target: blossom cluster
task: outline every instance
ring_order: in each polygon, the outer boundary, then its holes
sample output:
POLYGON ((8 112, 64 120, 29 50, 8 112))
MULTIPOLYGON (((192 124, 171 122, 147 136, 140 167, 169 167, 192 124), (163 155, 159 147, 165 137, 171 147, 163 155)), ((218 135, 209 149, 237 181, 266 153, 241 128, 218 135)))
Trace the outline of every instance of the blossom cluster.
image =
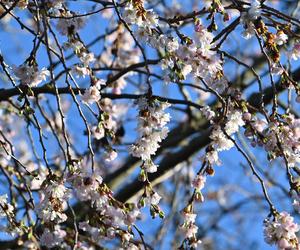
MULTIPOLYGON (((198 226, 195 224, 196 220, 197 214, 193 213, 193 199, 183 210, 181 214, 182 214, 184 221, 182 225, 181 224, 180 229, 184 234, 184 238, 188 240, 189 242, 189 246, 196 249, 199 243, 200 245, 202 241, 197 239, 198 226)), ((204 200, 201 190, 204 188, 206 180, 205 176, 201 174, 197 174, 193 181, 192 182, 192 186, 195 190, 193 196, 194 200, 203 202, 204 200)))
POLYGON ((233 141, 227 136, 231 136, 235 133, 238 132, 239 128, 243 126, 245 123, 243 119, 243 115, 241 111, 233 109, 229 110, 228 111, 227 118, 225 123, 224 130, 222 128, 223 125, 215 125, 215 126, 210 135, 210 139, 212 140, 211 147, 207 152, 205 156, 205 160, 210 164, 212 165, 216 164, 219 165, 220 161, 218 157, 218 152, 231 149, 234 145, 233 141))
MULTIPOLYGON (((132 247, 130 241, 133 237, 132 233, 128 231, 128 227, 134 224, 137 219, 140 215, 140 212, 134 204, 128 204, 125 206, 113 198, 112 193, 104 183, 101 176, 98 172, 90 173, 84 169, 80 163, 74 164, 72 170, 67 172, 61 182, 52 181, 45 187, 41 193, 42 197, 37 208, 37 213, 42 222, 48 225, 54 225, 54 227, 46 227, 40 237, 40 245, 52 248, 61 245, 62 249, 68 249, 68 245, 64 238, 68 236, 61 223, 68 219, 64 211, 67 207, 67 203, 71 197, 71 192, 67 190, 66 186, 73 190, 73 196, 93 209, 93 213, 86 217, 86 220, 79 222, 79 229, 90 235, 92 240, 96 242, 106 239, 113 239, 117 237, 121 237, 123 242, 124 247, 132 247)), ((79 241, 78 246, 88 245, 84 241, 79 241)))
POLYGON ((140 158, 145 162, 144 167, 147 172, 156 172, 157 168, 151 160, 151 156, 155 155, 155 153, 159 147, 162 140, 166 138, 169 130, 166 126, 170 119, 170 115, 163 111, 171 105, 166 103, 162 103, 156 100, 149 100, 145 98, 142 98, 138 100, 139 111, 138 120, 138 126, 137 130, 139 134, 139 138, 130 148, 130 153, 134 156, 140 158))
POLYGON ((90 203, 90 206, 94 208, 99 218, 97 223, 95 220, 95 215, 91 215, 90 220, 94 221, 91 225, 91 221, 84 221, 80 222, 79 227, 84 231, 91 235, 92 239, 97 242, 102 239, 106 238, 111 239, 117 236, 121 236, 125 245, 129 245, 129 240, 133 237, 130 232, 126 232, 127 226, 133 225, 140 214, 140 212, 133 203, 130 207, 126 208, 112 197, 112 193, 109 189, 103 182, 102 177, 97 173, 92 174, 84 171, 83 169, 79 168, 72 175, 71 173, 67 176, 67 180, 72 186, 75 191, 76 196, 81 202, 90 203), (105 231, 100 230, 104 226, 105 231))
POLYGON ((37 207, 37 213, 40 219, 41 219, 46 222, 62 223, 63 222, 68 218, 64 212, 64 211, 67 207, 67 203, 66 202, 68 199, 69 193, 63 183, 59 183, 55 181, 51 181, 45 188, 43 193, 41 193, 40 203, 37 207))
POLYGON ((296 45, 295 43, 290 54, 292 59, 295 60, 299 60, 300 58, 300 43, 296 43, 296 45))
POLYGON ((128 5, 124 8, 124 12, 123 15, 124 19, 128 24, 132 24, 136 25, 140 27, 147 27, 151 28, 156 26, 158 23, 158 17, 154 12, 150 10, 146 10, 143 5, 143 1, 142 1, 136 0, 138 1, 130 1, 128 5))
POLYGON ((268 123, 263 119, 253 118, 247 122, 247 126, 245 134, 248 138, 252 140, 252 145, 255 146, 257 145, 262 146, 269 152, 271 159, 279 157, 285 157, 289 165, 289 167, 293 167, 300 162, 300 146, 299 142, 300 138, 300 119, 296 118, 293 114, 288 114, 282 116, 280 120, 273 121, 268 123))
MULTIPOLYGON (((209 132, 202 168, 192 181, 185 181, 194 188, 193 195, 182 212, 183 222, 180 226, 186 246, 197 249, 201 242, 197 238, 198 231, 195 201, 204 202, 202 191, 205 185, 206 175, 213 175, 212 165, 220 165, 219 153, 234 148, 234 135, 243 127, 252 146, 262 146, 270 159, 285 158, 287 170, 292 170, 290 181, 294 210, 300 212, 300 196, 295 176, 299 171, 297 167, 300 162, 300 119, 290 113, 290 107, 280 114, 277 93, 273 103, 273 111, 270 116, 267 103, 269 95, 262 96, 263 103, 252 105, 252 95, 247 103, 242 97, 243 86, 230 82, 226 75, 225 58, 245 67, 243 74, 251 70, 260 82, 260 71, 224 49, 229 36, 241 24, 244 29, 243 35, 246 39, 256 37, 262 54, 266 57, 271 80, 275 86, 273 77, 278 78, 280 88, 293 88, 298 96, 296 100, 300 102, 300 88, 289 72, 293 68, 280 61, 281 50, 286 50, 287 54, 283 61, 300 60, 300 43, 292 28, 297 21, 295 16, 287 25, 287 15, 267 6, 263 1, 236 1, 227 7, 227 1, 200 1, 204 8, 200 11, 185 13, 180 3, 169 9, 159 1, 153 5, 153 9, 146 9, 153 1, 132 0, 121 3, 117 1, 95 1, 88 13, 79 13, 75 4, 62 0, 28 1, 2 0, 0 6, 1 26, 5 27, 4 17, 13 19, 21 26, 23 31, 34 36, 33 47, 27 60, 19 66, 7 67, 5 51, 0 56, 0 66, 5 81, 12 85, 8 89, 0 90, 0 166, 8 195, 0 195, 0 216, 4 223, 0 229, 18 237, 17 242, 29 249, 51 248, 93 250, 108 240, 120 241, 123 249, 138 249, 134 233, 143 207, 147 205, 153 218, 157 215, 163 218, 164 214, 158 205, 162 198, 160 190, 167 191, 170 185, 160 185, 157 193, 153 188, 152 177, 161 176, 160 168, 154 161, 170 155, 181 146, 192 141, 206 128, 209 132), (134 176, 133 187, 137 182, 141 187, 133 192, 144 191, 135 203, 122 202, 110 187, 119 182, 119 172, 126 170, 124 174, 127 178, 129 164, 119 165, 126 153, 138 159, 129 158, 128 163, 142 161, 140 175, 134 176), (131 115, 126 105, 115 103, 113 99, 137 99, 144 90, 148 86, 149 92, 138 99, 137 138, 126 152, 123 147, 129 145, 121 140, 129 127, 122 121, 131 122, 131 115), (187 115, 176 118, 184 132, 162 146, 169 132, 170 114, 165 111, 171 105, 158 100, 167 100, 187 107, 174 108, 175 115, 181 111, 187 115), (88 15, 101 19, 96 28, 107 25, 105 32, 86 45, 86 32, 80 32, 87 24, 88 15), (162 85, 174 95, 172 99, 151 93, 158 89, 155 80, 176 83, 184 99, 175 99, 176 94, 171 83, 162 85), (216 32, 220 14, 225 22, 231 19, 226 12, 235 9, 239 16, 233 23, 216 32), (77 108, 87 130, 81 131, 68 120, 74 113, 77 108), (79 95, 82 101, 74 105, 63 94, 79 95), (25 91, 16 102, 16 97, 20 92, 32 88, 35 92, 34 98, 27 98, 25 91), (39 60, 47 53, 50 65, 43 67, 39 60), (75 202, 82 212, 89 211, 82 216, 72 208, 75 202), (29 136, 24 141, 19 140, 25 127, 29 136), (88 132, 88 145, 79 143, 88 132), (90 85, 81 85, 73 75, 80 80, 88 80, 90 85), (24 14, 19 17, 18 11, 27 9, 29 15, 24 14), (51 80, 46 86, 38 87, 49 78, 51 72, 51 80), (52 149, 52 140, 56 142, 58 150, 52 149), (55 95, 56 100, 48 98, 48 94, 55 95), (185 26, 189 26, 191 32, 186 32, 185 26), (32 19, 23 23, 28 15, 32 19), (195 94, 201 96, 195 102, 195 94), (146 59, 152 55, 157 59, 146 59), (125 90, 135 92, 123 94, 125 90), (119 156, 120 161, 113 161, 119 156), (72 228, 68 225, 73 220, 72 228)), ((267 243, 277 245, 279 249, 300 249, 298 235, 300 228, 286 211, 279 214, 274 212, 274 220, 266 219, 264 226, 265 239, 267 243)), ((267 193, 269 187, 263 183, 263 176, 260 180, 266 200, 271 203, 267 193)), ((188 151, 186 159, 179 159, 190 164, 192 160, 188 151)), ((120 190, 128 185, 125 181, 115 189, 120 190)), ((175 176, 179 181, 177 186, 181 187, 181 177, 175 176)), ((225 189, 220 189, 217 194, 223 194, 225 189)), ((262 176, 269 171, 261 171, 262 176)), ((263 86, 258 91, 264 91, 263 86)))
POLYGON ((271 219, 266 219, 265 223, 264 224, 264 229, 265 241, 269 244, 273 244, 277 245, 278 249, 282 250, 293 249, 299 249, 300 247, 296 233, 300 230, 299 225, 294 222, 294 218, 289 214, 286 212, 282 212, 277 216, 276 216, 274 221, 269 220, 271 219))
POLYGON ((115 134, 118 128, 117 119, 119 117, 120 111, 121 110, 117 108, 125 108, 114 104, 113 104, 111 100, 107 98, 105 98, 101 100, 100 105, 101 108, 104 113, 101 117, 101 120, 97 126, 93 128, 95 138, 99 140, 103 138, 105 135, 105 131, 112 135, 115 134))
MULTIPOLYGON (((95 67, 107 67, 110 65, 116 68, 125 68, 129 66, 127 65, 132 65, 136 64, 140 61, 141 51, 135 46, 135 42, 130 33, 126 32, 126 28, 121 25, 117 25, 116 32, 107 35, 104 46, 107 48, 96 58, 95 64, 94 62, 95 67)), ((133 71, 129 71, 116 79, 107 86, 107 87, 112 89, 112 93, 117 94, 121 94, 122 90, 126 87, 127 83, 126 78, 135 74, 133 71)), ((112 72, 109 78, 114 78, 117 73, 112 72)), ((112 28, 116 28, 113 22, 112 24, 112 28)), ((88 74, 89 72, 85 73, 88 74)))
POLYGON ((174 38, 169 38, 163 35, 159 35, 152 43, 153 48, 161 48, 165 50, 166 54, 161 64, 163 69, 165 70, 165 81, 171 81, 184 80, 191 74, 196 79, 204 79, 208 86, 221 93, 227 88, 228 84, 226 79, 222 73, 222 62, 218 55, 212 49, 214 45, 213 42, 213 34, 210 32, 202 25, 199 19, 195 25, 195 36, 194 40, 187 40, 185 43, 181 44, 174 38))
POLYGON ((255 27, 253 23, 261 14, 261 6, 260 1, 256 0, 254 1, 253 1, 251 5, 247 10, 247 11, 242 13, 241 16, 241 21, 243 24, 245 28, 244 32, 243 33, 243 37, 246 39, 248 39, 255 35, 255 27))
POLYGON ((6 217, 10 217, 13 216, 14 208, 12 205, 7 202, 7 195, 5 194, 6 195, 1 195, 0 198, 0 218, 6 217))
POLYGON ((96 103, 100 100, 101 96, 100 90, 102 85, 105 85, 105 81, 100 79, 99 79, 92 85, 87 89, 85 91, 82 97, 82 100, 86 103, 92 104, 96 102, 96 103))
POLYGON ((184 219, 184 223, 181 225, 180 229, 183 231, 185 239, 188 239, 189 241, 189 246, 192 248, 197 249, 198 244, 201 244, 201 240, 197 240, 197 236, 196 235, 198 231, 198 227, 195 223, 197 215, 189 211, 184 211, 187 210, 189 209, 184 209, 186 210, 183 210, 182 215, 184 219))
POLYGON ((19 66, 13 66, 13 71, 15 75, 20 81, 21 84, 27 86, 31 87, 35 87, 43 81, 45 81, 50 74, 48 70, 46 68, 42 68, 40 71, 37 66, 38 65, 30 65, 27 63, 25 63, 19 66))
MULTIPOLYGON (((65 230, 61 229, 60 225, 55 225, 53 230, 46 228, 40 238, 40 242, 41 246, 45 246, 50 249, 56 247, 60 246, 62 249, 67 246, 64 241, 64 236, 65 238, 67 234, 65 230)), ((28 246, 31 246, 34 250, 35 245, 31 242, 31 245, 29 245, 30 242, 27 242, 28 246)))
POLYGON ((164 34, 159 34, 155 29, 159 24, 158 18, 154 12, 145 10, 141 14, 134 10, 134 5, 130 5, 125 11, 123 15, 125 20, 130 24, 134 24, 138 27, 135 33, 139 41, 143 41, 160 52, 164 52, 164 56, 161 62, 161 67, 164 71, 164 78, 166 82, 172 81, 185 80, 190 73, 196 80, 197 78, 205 79, 209 86, 213 88, 219 92, 223 92, 227 88, 228 84, 227 80, 223 75, 222 71, 223 69, 221 60, 218 54, 212 50, 214 46, 213 40, 214 36, 202 24, 200 19, 197 19, 195 26, 195 37, 193 40, 188 37, 181 38, 181 43, 179 43, 178 39, 164 34))

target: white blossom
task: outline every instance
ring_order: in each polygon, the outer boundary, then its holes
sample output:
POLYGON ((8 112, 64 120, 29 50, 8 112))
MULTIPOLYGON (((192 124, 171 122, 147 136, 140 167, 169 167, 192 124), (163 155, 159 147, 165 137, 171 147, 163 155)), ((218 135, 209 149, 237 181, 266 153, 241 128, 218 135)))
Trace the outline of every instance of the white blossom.
POLYGON ((212 139, 214 146, 214 148, 218 151, 222 151, 231 149, 234 145, 234 143, 229 139, 228 138, 221 129, 222 128, 218 127, 214 129, 211 134, 210 137, 212 139))
POLYGON ((85 67, 89 66, 91 63, 95 62, 96 59, 95 58, 93 53, 88 53, 82 52, 84 53, 81 53, 79 58, 80 58, 81 61, 85 67))
POLYGON ((97 86, 93 85, 91 86, 87 89, 85 91, 83 97, 82 95, 82 99, 85 103, 94 104, 92 103, 97 102, 99 101, 101 97, 100 90, 97 86))
POLYGON ((107 151, 106 150, 104 157, 105 161, 109 162, 115 160, 118 155, 118 154, 115 150, 111 149, 107 151))
POLYGON ((243 12, 241 16, 241 21, 244 23, 255 20, 261 15, 261 5, 259 0, 255 0, 253 1, 252 2, 250 8, 247 9, 247 12, 243 12))
POLYGON ((158 205, 162 197, 156 192, 153 192, 151 195, 145 198, 145 203, 148 205, 158 205))
POLYGON ((78 79, 78 77, 82 77, 85 78, 85 76, 90 75, 90 71, 88 67, 76 65, 72 68, 72 72, 76 74, 78 79))
POLYGON ((241 21, 244 25, 245 29, 243 33, 243 37, 246 39, 248 39, 255 35, 255 28, 253 22, 255 20, 261 15, 261 5, 259 1, 258 0, 254 0, 251 4, 250 8, 247 9, 247 11, 242 13, 241 16, 241 21))
POLYGON ((250 24, 247 24, 245 29, 242 34, 243 37, 248 40, 249 39, 255 35, 255 28, 253 23, 248 23, 250 24))
POLYGON ((137 140, 135 144, 130 147, 130 152, 133 156, 138 157, 145 161, 151 159, 151 155, 154 155, 159 147, 159 143, 164 139, 165 139, 168 133, 168 128, 164 126, 169 122, 171 116, 167 113, 164 113, 164 111, 169 105, 165 103, 161 103, 157 101, 149 105, 146 99, 140 99, 138 103, 140 111, 140 113, 138 117, 139 121, 138 127, 137 129, 140 135, 139 139, 137 140))
POLYGON ((50 74, 50 72, 45 68, 43 68, 39 71, 37 67, 35 66, 30 66, 26 64, 23 64, 18 67, 14 66, 13 67, 13 71, 16 76, 16 77, 20 79, 21 84, 26 85, 31 87, 35 87, 40 83, 43 81, 45 81, 50 74))
POLYGON ((172 52, 176 51, 179 47, 179 45, 178 40, 175 39, 171 40, 173 39, 169 39, 166 45, 166 48, 168 52, 172 52))
POLYGON ((229 113, 227 117, 228 121, 225 126, 225 131, 230 135, 235 133, 238 132, 239 128, 245 124, 242 118, 242 113, 240 111, 236 110, 234 111, 229 113))
POLYGON ((202 190, 204 187, 206 181, 206 177, 204 175, 200 175, 200 174, 196 176, 192 182, 192 186, 197 189, 200 190, 202 190))
POLYGON ((201 112, 206 119, 209 120, 213 119, 215 116, 215 112, 208 106, 206 106, 202 108, 201 111, 201 112))
POLYGON ((297 44, 294 44, 293 48, 290 54, 290 57, 294 60, 298 60, 300 57, 300 43, 295 43, 297 44))
POLYGON ((55 222, 59 223, 63 222, 67 220, 67 216, 64 212, 65 209, 66 211, 67 205, 66 201, 67 202, 69 197, 69 193, 65 186, 62 184, 52 181, 51 183, 44 188, 40 194, 41 198, 39 203, 36 208, 37 213, 39 218, 46 222, 55 222))
POLYGON ((92 129, 92 133, 97 140, 102 140, 100 139, 104 138, 105 134, 105 130, 103 126, 101 124, 97 126, 94 126, 92 129))
POLYGON ((5 194, 0 196, 0 203, 1 207, 0 208, 0 218, 3 217, 11 216, 14 210, 13 206, 9 203, 7 201, 7 194, 5 194))
POLYGON ((269 244, 276 244, 280 250, 291 249, 299 249, 299 244, 298 239, 296 234, 299 230, 300 229, 299 225, 294 222, 294 218, 290 216, 287 212, 281 212, 277 217, 276 215, 275 221, 270 221, 272 220, 267 219, 264 224, 264 229, 265 241, 269 244))
POLYGON ((287 42, 288 38, 288 36, 282 31, 278 31, 276 35, 275 36, 274 42, 279 45, 282 45, 287 42))
POLYGON ((195 222, 197 215, 197 214, 190 213, 184 212, 182 212, 182 213, 184 219, 184 223, 189 223, 187 224, 191 223, 195 223, 195 222))
POLYGON ((182 227, 181 225, 181 230, 182 230, 185 236, 185 238, 191 238, 195 236, 197 234, 198 230, 198 226, 194 225, 196 224, 190 223, 185 223, 185 225, 184 223, 182 227))
POLYGON ((58 246, 64 241, 64 237, 66 236, 66 232, 64 230, 60 229, 60 227, 59 225, 55 225, 53 231, 50 231, 47 227, 44 231, 40 238, 40 244, 49 248, 52 248, 58 246))
POLYGON ((152 173, 153 173, 157 171, 158 165, 154 164, 152 160, 146 160, 144 163, 143 168, 147 171, 145 172, 152 173))

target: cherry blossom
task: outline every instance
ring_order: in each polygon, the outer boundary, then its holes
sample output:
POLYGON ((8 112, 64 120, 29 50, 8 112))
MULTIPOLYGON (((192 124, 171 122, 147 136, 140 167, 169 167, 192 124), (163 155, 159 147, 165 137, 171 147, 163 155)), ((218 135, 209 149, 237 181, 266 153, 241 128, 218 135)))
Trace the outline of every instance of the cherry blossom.
POLYGON ((147 160, 151 159, 151 155, 154 155, 158 148, 161 141, 166 138, 168 132, 168 128, 164 126, 170 121, 170 116, 168 113, 164 113, 164 110, 170 106, 165 103, 160 104, 158 101, 154 101, 149 104, 147 100, 144 98, 138 101, 139 109, 140 110, 139 117, 139 122, 137 130, 140 135, 140 137, 135 144, 131 146, 130 151, 133 156, 139 157, 143 160, 147 160))
POLYGON ((300 44, 298 43, 296 43, 293 48, 291 52, 291 58, 294 60, 298 60, 300 57, 300 44))
POLYGON ((213 248, 223 245, 230 249, 242 244, 245 249, 253 246, 252 239, 262 250, 267 243, 280 249, 300 249, 298 237, 299 227, 295 219, 285 211, 300 212, 299 166, 300 162, 300 120, 297 114, 300 97, 298 60, 300 55, 298 11, 284 1, 187 1, 155 1, 139 0, 121 1, 5 0, 0 3, 1 48, 0 53, 0 171, 1 177, 0 214, 1 218, 0 231, 10 236, 2 242, 5 248, 48 249, 76 249, 89 250, 101 248, 122 249, 174 248, 185 249, 213 248), (262 220, 268 215, 261 228, 266 242, 248 228, 250 220, 256 229, 257 224, 252 215, 262 220))
POLYGON ((66 236, 66 232, 63 230, 57 225, 56 225, 53 231, 50 231, 47 227, 43 233, 40 238, 40 244, 49 248, 52 248, 56 246, 60 246, 64 241, 64 237, 66 236))
POLYGON ((45 81, 49 75, 50 74, 48 70, 44 68, 43 68, 39 71, 37 67, 38 66, 30 66, 26 64, 24 64, 17 67, 18 66, 13 66, 13 70, 15 75, 20 81, 22 85, 26 85, 31 87, 35 87, 43 81, 45 81))
POLYGON ((290 216, 287 212, 281 212, 275 219, 274 221, 266 220, 264 226, 265 241, 270 244, 275 244, 277 245, 279 249, 298 249, 299 247, 298 239, 296 235, 296 234, 299 230, 299 225, 294 222, 294 218, 290 216))

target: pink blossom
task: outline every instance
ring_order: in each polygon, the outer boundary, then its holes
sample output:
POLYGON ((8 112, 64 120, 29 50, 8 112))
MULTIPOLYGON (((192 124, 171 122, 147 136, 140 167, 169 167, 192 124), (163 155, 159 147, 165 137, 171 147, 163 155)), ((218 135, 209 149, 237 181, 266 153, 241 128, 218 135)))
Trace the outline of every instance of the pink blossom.
POLYGON ((200 190, 204 188, 206 180, 206 177, 203 175, 197 175, 193 181, 192 184, 193 187, 200 190))

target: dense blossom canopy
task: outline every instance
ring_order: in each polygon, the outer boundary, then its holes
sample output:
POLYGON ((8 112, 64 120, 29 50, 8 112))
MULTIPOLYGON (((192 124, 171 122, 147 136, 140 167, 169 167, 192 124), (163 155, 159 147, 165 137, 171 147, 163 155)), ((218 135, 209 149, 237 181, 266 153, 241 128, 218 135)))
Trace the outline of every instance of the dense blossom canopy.
POLYGON ((1 237, 0 249, 76 249, 80 250, 107 249, 265 249, 268 244, 283 250, 300 250, 299 234, 300 190, 300 120, 299 115, 300 89, 300 1, 252 0, 181 0, 90 0, 82 1, 60 0, 1 0, 0 5, 0 222, 1 237))

